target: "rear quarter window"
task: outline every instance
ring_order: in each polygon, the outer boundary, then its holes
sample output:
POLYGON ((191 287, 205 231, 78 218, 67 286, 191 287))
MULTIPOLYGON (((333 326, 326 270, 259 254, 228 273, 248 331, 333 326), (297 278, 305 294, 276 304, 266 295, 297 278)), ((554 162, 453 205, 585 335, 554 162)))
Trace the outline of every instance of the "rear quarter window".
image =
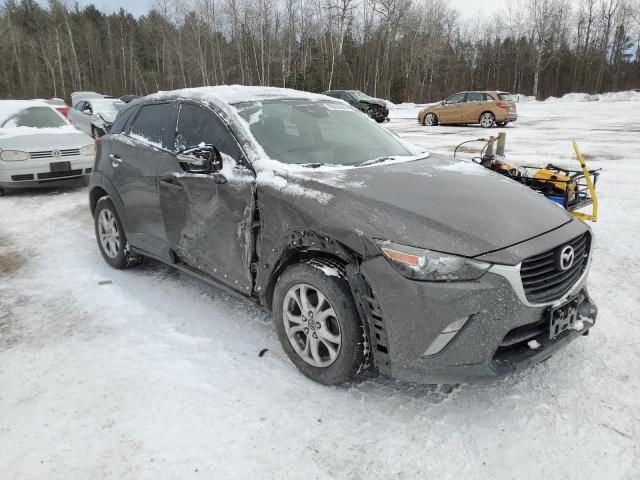
POLYGON ((134 106, 124 110, 119 113, 112 126, 109 133, 116 134, 122 133, 128 121, 132 116, 135 111, 137 111, 137 107, 134 106))

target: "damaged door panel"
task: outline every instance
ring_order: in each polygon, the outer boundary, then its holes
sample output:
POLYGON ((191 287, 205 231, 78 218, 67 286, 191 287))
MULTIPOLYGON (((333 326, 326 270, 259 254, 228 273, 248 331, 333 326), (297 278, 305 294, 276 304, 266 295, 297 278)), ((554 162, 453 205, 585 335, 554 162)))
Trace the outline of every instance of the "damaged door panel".
POLYGON ((167 237, 178 262, 211 276, 221 282, 248 294, 252 291, 253 282, 251 270, 251 262, 254 248, 252 231, 255 191, 255 175, 244 163, 241 152, 235 140, 213 112, 198 106, 186 103, 181 106, 176 135, 176 154, 161 165, 158 175, 161 208, 167 237), (222 163, 209 173, 191 173, 187 165, 180 163, 177 153, 203 144, 214 145, 220 152, 222 163))

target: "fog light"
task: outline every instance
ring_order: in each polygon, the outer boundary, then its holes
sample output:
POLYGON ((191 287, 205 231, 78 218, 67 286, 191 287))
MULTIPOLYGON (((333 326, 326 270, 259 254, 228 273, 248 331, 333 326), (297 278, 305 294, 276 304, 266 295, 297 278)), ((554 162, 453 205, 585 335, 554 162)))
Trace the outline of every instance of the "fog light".
POLYGON ((427 350, 424 352, 423 357, 426 357, 434 355, 438 353, 446 347, 462 328, 466 323, 470 317, 460 319, 453 322, 446 326, 442 331, 429 346, 427 350))

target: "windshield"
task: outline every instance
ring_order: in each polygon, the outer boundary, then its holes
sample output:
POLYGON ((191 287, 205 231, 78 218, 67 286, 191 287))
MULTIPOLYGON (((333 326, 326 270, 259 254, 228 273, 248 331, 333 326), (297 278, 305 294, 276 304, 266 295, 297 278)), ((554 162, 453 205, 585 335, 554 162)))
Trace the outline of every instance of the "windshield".
POLYGON ((23 109, 5 118, 0 118, 0 127, 5 128, 25 127, 40 128, 58 128, 67 125, 67 122, 56 112, 52 108, 44 106, 35 106, 23 109))
POLYGON ((252 133, 269 157, 290 164, 354 165, 378 159, 395 156, 411 156, 410 152, 391 134, 370 120, 363 114, 342 103, 326 102, 315 102, 307 100, 281 100, 269 102, 240 104, 236 106, 242 118, 248 122, 252 133))
POLYGON ((367 95, 362 92, 358 91, 350 91, 349 93, 353 96, 358 100, 373 100, 373 98, 367 95))
POLYGON ((93 100, 90 102, 93 108, 93 113, 100 113, 111 118, 115 118, 120 110, 124 107, 125 103, 119 100, 93 100))

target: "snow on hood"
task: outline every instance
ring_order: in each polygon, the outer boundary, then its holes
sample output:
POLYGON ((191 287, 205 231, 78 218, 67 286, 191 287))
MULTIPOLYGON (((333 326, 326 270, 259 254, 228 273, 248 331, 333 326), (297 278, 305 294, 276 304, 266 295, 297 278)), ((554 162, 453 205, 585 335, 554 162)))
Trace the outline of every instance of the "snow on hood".
POLYGON ((66 125, 59 128, 42 128, 20 127, 5 129, 0 129, 0 150, 5 149, 16 149, 28 151, 34 151, 52 149, 80 148, 93 143, 93 139, 86 134, 81 132, 71 125, 66 125))

